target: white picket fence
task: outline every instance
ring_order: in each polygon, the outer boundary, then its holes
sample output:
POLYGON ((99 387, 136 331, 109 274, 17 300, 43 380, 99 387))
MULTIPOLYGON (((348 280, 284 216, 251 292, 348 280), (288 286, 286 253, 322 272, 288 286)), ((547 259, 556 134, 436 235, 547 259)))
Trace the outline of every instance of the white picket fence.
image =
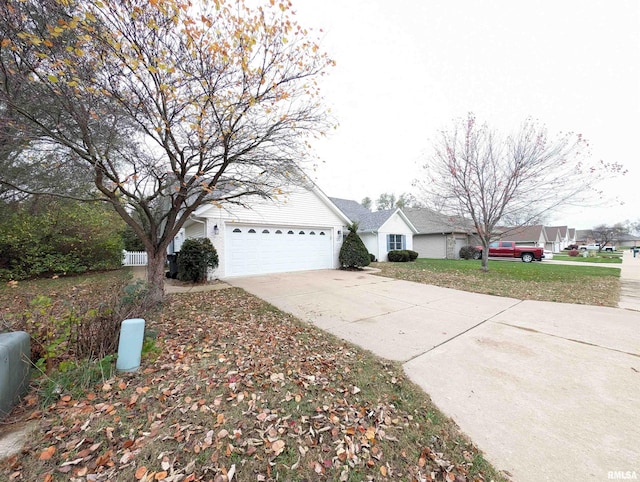
POLYGON ((147 254, 146 251, 128 251, 124 250, 123 253, 123 266, 146 266, 148 262, 147 254))

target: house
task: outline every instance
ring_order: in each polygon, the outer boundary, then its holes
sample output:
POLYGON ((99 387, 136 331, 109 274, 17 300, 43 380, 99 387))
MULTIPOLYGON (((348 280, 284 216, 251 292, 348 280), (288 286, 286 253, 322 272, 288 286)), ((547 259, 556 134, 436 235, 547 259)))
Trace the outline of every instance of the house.
POLYGON ((218 252, 219 266, 209 274, 209 278, 218 278, 320 269, 339 268, 338 255, 342 244, 344 231, 351 221, 315 184, 309 182, 306 186, 292 186, 273 200, 258 198, 252 199, 249 207, 233 204, 214 205, 210 204, 200 206, 184 225, 184 239, 208 237, 218 252))
POLYGON ((406 209, 406 215, 418 231, 413 240, 414 250, 418 252, 420 257, 425 258, 448 259, 459 259, 460 248, 467 245, 474 245, 479 244, 473 235, 474 229, 469 221, 457 216, 448 216, 426 208, 406 209))
POLYGON ((558 253, 564 249, 571 244, 569 234, 569 230, 568 226, 546 226, 545 228, 549 242, 553 239, 557 238, 551 250, 553 252, 558 253))
POLYGON ((542 247, 546 250, 550 250, 550 247, 559 242, 557 235, 550 241, 548 237, 544 225, 533 225, 531 226, 524 226, 509 228, 502 228, 502 234, 501 239, 513 241, 518 245, 527 246, 533 246, 542 247))
POLYGON ((388 251, 404 249, 413 250, 413 236, 418 232, 403 211, 398 208, 372 212, 357 202, 352 200, 337 198, 329 198, 351 221, 358 223, 358 233, 369 252, 379 261, 387 261, 388 251))

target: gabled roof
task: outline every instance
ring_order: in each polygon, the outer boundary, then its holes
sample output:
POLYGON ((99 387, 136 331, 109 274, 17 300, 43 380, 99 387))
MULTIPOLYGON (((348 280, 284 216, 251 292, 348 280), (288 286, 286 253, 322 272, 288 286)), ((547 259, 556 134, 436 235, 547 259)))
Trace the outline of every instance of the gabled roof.
POLYGON ((548 240, 544 225, 534 225, 532 226, 525 226, 509 228, 505 228, 502 236, 504 240, 519 242, 539 242, 541 239, 548 240))
POLYGON ((545 228, 550 236, 550 238, 554 237, 554 234, 550 234, 550 229, 551 230, 557 230, 560 239, 564 239, 568 234, 569 228, 568 230, 568 226, 546 226, 545 228))
POLYGON ((464 233, 474 232, 472 223, 459 216, 450 216, 425 208, 413 208, 405 211, 408 218, 417 229, 419 234, 464 233))
POLYGON ((358 231, 363 232, 371 232, 379 230, 396 212, 405 222, 411 230, 417 233, 418 231, 403 211, 397 208, 372 212, 357 202, 352 200, 330 197, 329 199, 353 222, 358 222, 358 231))
POLYGON ((576 233, 576 229, 574 228, 569 228, 568 231, 568 235, 570 239, 575 239, 576 233))
MULTIPOLYGON (((545 230, 547 235, 547 239, 550 241, 557 241, 564 238, 564 236, 561 232, 560 227, 554 227, 545 227, 545 230)), ((566 229, 565 232, 566 234, 566 229)))

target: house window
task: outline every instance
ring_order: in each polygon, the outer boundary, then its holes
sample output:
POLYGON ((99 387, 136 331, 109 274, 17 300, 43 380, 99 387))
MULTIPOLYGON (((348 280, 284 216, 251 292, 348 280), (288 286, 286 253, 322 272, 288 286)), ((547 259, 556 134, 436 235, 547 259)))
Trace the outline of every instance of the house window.
POLYGON ((306 233, 304 231, 300 231, 299 234, 299 235, 303 235, 306 233))
POLYGON ((388 234, 387 237, 387 251, 396 250, 400 250, 405 249, 405 236, 396 234, 388 234))
POLYGON ((313 231, 312 230, 309 234, 311 235, 315 235, 316 233, 313 231))
POLYGON ((248 233, 256 234, 254 233, 256 233, 255 229, 249 229, 248 233))
POLYGON ((233 233, 239 233, 243 232, 238 228, 235 228, 233 231, 233 233))
POLYGON ((326 235, 325 234, 325 232, 321 231, 320 234, 322 236, 326 235))
POLYGON ((295 233, 291 230, 289 230, 287 234, 293 235, 295 233))
POLYGON ((269 234, 269 230, 268 229, 264 229, 262 232, 262 234, 269 234))
POLYGON ((278 229, 279 230, 276 230, 275 234, 282 234, 282 231, 278 229))

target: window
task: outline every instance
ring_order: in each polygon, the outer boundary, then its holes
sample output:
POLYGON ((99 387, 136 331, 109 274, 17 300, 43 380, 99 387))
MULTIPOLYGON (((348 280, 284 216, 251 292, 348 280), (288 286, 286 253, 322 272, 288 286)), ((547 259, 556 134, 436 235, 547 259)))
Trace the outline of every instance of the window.
POLYGON ((238 228, 235 228, 233 231, 233 233, 239 233, 243 232, 238 228))
POLYGON ((268 229, 264 229, 262 232, 262 234, 269 234, 269 230, 268 229))
POLYGON ((313 231, 312 230, 309 234, 311 235, 315 235, 316 233, 313 231))
POLYGON ((322 236, 326 235, 325 234, 325 232, 321 231, 320 234, 322 236))
POLYGON ((256 234, 254 233, 256 233, 255 229, 249 229, 248 233, 256 234))
POLYGON ((300 231, 299 234, 299 235, 303 235, 306 233, 304 231, 300 231))
POLYGON ((291 230, 289 230, 287 234, 290 234, 291 235, 295 233, 291 230))
POLYGON ((503 242, 502 245, 502 247, 507 248, 512 248, 513 246, 513 242, 503 242))
POLYGON ((391 234, 387 236, 387 251, 396 250, 400 250, 405 249, 405 235, 391 234))
POLYGON ((276 230, 275 234, 282 234, 282 231, 278 229, 279 230, 276 230))

